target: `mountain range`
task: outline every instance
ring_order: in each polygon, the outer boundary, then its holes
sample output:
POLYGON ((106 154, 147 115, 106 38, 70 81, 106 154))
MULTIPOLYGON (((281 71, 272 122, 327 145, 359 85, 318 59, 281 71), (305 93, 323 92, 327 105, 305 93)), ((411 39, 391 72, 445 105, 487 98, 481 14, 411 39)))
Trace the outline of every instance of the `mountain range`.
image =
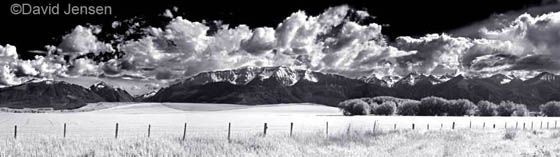
POLYGON ((125 91, 121 89, 113 87, 102 82, 94 84, 89 89, 81 86, 61 81, 44 80, 42 81, 30 81, 19 85, 2 88, 0 88, 0 107, 17 108, 42 108, 65 109, 75 109, 84 106, 88 103, 103 102, 115 102, 134 101, 133 97, 125 91))
POLYGON ((537 110, 539 105, 552 100, 560 100, 560 76, 547 72, 543 72, 532 78, 524 80, 515 77, 498 74, 488 77, 465 77, 461 75, 453 76, 438 76, 413 73, 402 77, 396 76, 387 76, 379 78, 373 75, 356 78, 350 78, 333 74, 281 67, 251 67, 229 70, 204 72, 177 82, 156 92, 134 98, 124 90, 114 87, 102 82, 95 84, 88 88, 63 82, 49 81, 30 82, 0 89, 0 107, 23 108, 49 107, 60 109, 78 108, 88 103, 105 101, 112 102, 127 102, 134 101, 159 102, 226 103, 256 105, 261 104, 294 103, 308 102, 333 106, 344 100, 353 98, 381 96, 390 96, 413 99, 419 99, 429 96, 436 96, 448 99, 468 99, 476 103, 481 100, 488 100, 496 103, 507 100, 525 104, 532 110, 537 110))
POLYGON ((393 76, 387 76, 380 78, 373 75, 356 78, 349 78, 337 75, 303 70, 298 70, 285 67, 251 67, 239 69, 201 73, 160 90, 155 94, 143 101, 166 102, 195 102, 249 104, 251 105, 260 104, 287 103, 309 102, 323 104, 332 106, 343 100, 361 97, 390 96, 413 99, 419 99, 429 96, 436 96, 448 99, 468 99, 476 103, 481 100, 488 100, 496 103, 507 100, 525 104, 531 109, 536 110, 540 104, 553 100, 560 100, 560 76, 547 72, 543 72, 532 78, 525 80, 501 74, 497 74, 490 77, 465 77, 461 75, 453 76, 437 76, 412 73, 403 77, 393 76))

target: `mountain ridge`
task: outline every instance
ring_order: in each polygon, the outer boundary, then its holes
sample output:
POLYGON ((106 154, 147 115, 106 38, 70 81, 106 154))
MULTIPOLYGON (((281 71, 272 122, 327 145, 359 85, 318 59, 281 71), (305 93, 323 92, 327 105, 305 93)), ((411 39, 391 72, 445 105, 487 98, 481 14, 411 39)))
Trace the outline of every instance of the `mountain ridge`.
POLYGON ((160 90, 144 101, 169 102, 194 102, 256 104, 289 103, 307 102, 324 104, 333 106, 342 100, 359 97, 390 96, 413 99, 419 99, 429 96, 437 96, 450 99, 464 98, 476 102, 482 100, 487 100, 495 102, 509 100, 530 105, 530 109, 535 109, 539 105, 547 101, 560 99, 560 76, 544 72, 530 79, 524 81, 514 77, 498 74, 488 77, 465 77, 461 75, 453 76, 438 76, 413 73, 401 78, 393 76, 379 78, 374 74, 356 78, 350 78, 340 75, 302 70, 285 67, 251 67, 239 69, 209 72, 204 72, 184 80, 179 84, 174 84, 160 90), (218 79, 201 81, 196 78, 201 76, 214 76, 214 78, 237 78, 228 80, 218 79), (237 79, 243 77, 243 82, 237 79))
POLYGON ((113 87, 103 82, 99 82, 87 88, 60 81, 32 81, 19 85, 4 88, 0 88, 0 107, 25 108, 51 107, 57 109, 68 109, 80 107, 88 103, 105 101, 112 102, 129 102, 133 101, 156 102, 224 103, 255 105, 262 104, 291 103, 315 103, 334 106, 341 101, 354 98, 381 96, 391 96, 410 99, 419 99, 429 96, 436 96, 448 99, 468 99, 474 102, 482 100, 488 100, 496 103, 507 100, 527 104, 529 109, 536 110, 539 105, 548 101, 560 99, 560 76, 550 73, 544 72, 530 79, 522 80, 513 76, 498 74, 488 77, 466 77, 462 75, 452 76, 438 76, 412 73, 404 77, 386 76, 380 78, 373 74, 365 77, 352 78, 330 73, 325 73, 279 66, 281 67, 250 67, 228 70, 204 72, 179 81, 152 93, 134 98, 124 90, 113 87))

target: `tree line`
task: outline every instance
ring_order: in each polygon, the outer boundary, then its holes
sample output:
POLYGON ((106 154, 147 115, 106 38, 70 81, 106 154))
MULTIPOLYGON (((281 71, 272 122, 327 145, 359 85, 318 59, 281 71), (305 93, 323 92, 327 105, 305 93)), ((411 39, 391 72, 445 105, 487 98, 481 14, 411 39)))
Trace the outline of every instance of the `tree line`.
MULTIPOLYGON (((398 98, 387 96, 377 96, 379 97, 366 98, 350 99, 339 103, 338 107, 343 111, 344 115, 393 115, 416 116, 525 116, 529 115, 529 111, 525 105, 509 101, 503 101, 497 104, 489 101, 480 101, 476 104, 466 99, 449 100, 442 98, 433 96, 424 98, 420 100, 415 100, 398 98)), ((550 101, 540 106, 540 115, 552 117, 560 116, 560 101, 550 101)))

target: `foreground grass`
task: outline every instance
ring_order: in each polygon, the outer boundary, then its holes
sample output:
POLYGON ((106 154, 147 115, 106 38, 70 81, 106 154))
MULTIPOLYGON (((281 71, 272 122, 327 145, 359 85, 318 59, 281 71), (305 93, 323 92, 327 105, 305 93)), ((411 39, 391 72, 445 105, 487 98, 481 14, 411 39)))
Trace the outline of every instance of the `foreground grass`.
POLYGON ((354 132, 336 133, 327 138, 321 133, 301 135, 292 137, 284 136, 270 136, 264 137, 257 135, 249 135, 242 137, 236 136, 230 143, 222 137, 189 137, 184 141, 176 137, 168 136, 153 138, 140 137, 136 138, 110 139, 90 139, 70 138, 64 139, 57 137, 42 137, 16 140, 9 138, 3 139, 0 143, 0 156, 482 156, 560 156, 560 130, 529 131, 515 130, 459 130, 409 131, 369 132, 354 132))

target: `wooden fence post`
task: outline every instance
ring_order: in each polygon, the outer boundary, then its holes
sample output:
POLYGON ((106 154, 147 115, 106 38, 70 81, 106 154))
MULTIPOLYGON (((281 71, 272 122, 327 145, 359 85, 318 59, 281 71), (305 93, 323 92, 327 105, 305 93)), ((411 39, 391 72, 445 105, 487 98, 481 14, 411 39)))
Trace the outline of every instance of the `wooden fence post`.
POLYGON ((427 130, 429 130, 429 124, 427 124, 427 130))
POLYGON ((547 129, 549 129, 549 122, 547 120, 547 129))
POLYGON ((544 128, 543 127, 543 122, 541 120, 540 125, 540 129, 544 128))
POLYGON ((377 121, 378 120, 374 121, 373 132, 374 135, 376 130, 376 125, 377 121))
POLYGON ((515 129, 519 128, 518 127, 518 122, 516 120, 516 124, 515 129))
POLYGON ((443 123, 441 123, 440 128, 441 131, 443 127, 443 123))
POLYGON ((453 122, 452 125, 452 129, 455 129, 455 122, 453 122))
POLYGON ((149 124, 148 127, 148 132, 147 137, 150 138, 151 130, 151 124, 149 124))
POLYGON ((267 124, 268 123, 264 123, 263 133, 263 137, 266 136, 268 127, 267 124))
POLYGON ((328 139, 328 120, 326 123, 326 127, 325 134, 328 139))
POLYGON ((231 142, 231 137, 230 139, 231 135, 231 122, 229 122, 228 125, 228 132, 227 136, 228 142, 231 142))
POLYGON ((555 124, 554 129, 558 128, 557 127, 557 121, 555 119, 555 124))
POLYGON ((485 129, 485 122, 483 122, 483 129, 485 129))
POLYGON ((533 130, 533 122, 531 122, 531 130, 533 130))
POLYGON ((14 125, 14 139, 17 139, 17 125, 14 125))
POLYGON ((413 122, 412 124, 412 130, 416 129, 415 128, 415 124, 413 122))
POLYGON ((472 127, 472 121, 469 121, 469 129, 473 128, 472 127))
POLYGON ((119 124, 117 123, 116 122, 115 133, 115 140, 118 136, 118 128, 119 124))
POLYGON ((184 123, 183 135, 182 140, 184 141, 186 137, 186 133, 187 123, 184 123))
POLYGON ((397 124, 395 122, 394 124, 394 130, 396 130, 396 128, 397 124))
POLYGON ((493 124, 493 129, 495 129, 496 128, 496 124, 493 124))
POLYGON ((290 125, 290 138, 292 136, 293 128, 293 122, 291 122, 290 125))
POLYGON ((64 123, 63 137, 64 139, 66 136, 66 130, 67 126, 66 128, 66 123, 64 123))
POLYGON ((523 125, 523 129, 524 131, 526 127, 524 126, 526 126, 524 121, 523 125))

